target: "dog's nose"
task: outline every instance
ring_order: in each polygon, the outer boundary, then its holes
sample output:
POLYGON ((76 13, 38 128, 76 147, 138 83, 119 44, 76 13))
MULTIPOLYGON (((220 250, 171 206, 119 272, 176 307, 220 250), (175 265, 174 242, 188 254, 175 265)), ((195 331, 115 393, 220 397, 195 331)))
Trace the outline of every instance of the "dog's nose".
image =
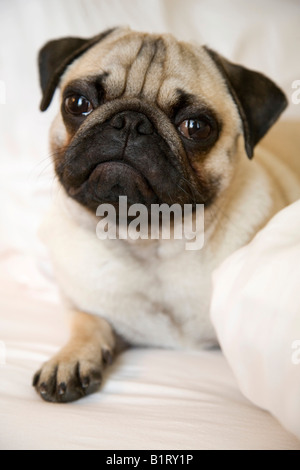
POLYGON ((120 130, 124 130, 130 132, 136 131, 139 135, 151 135, 154 131, 153 125, 147 117, 147 116, 142 113, 131 111, 126 111, 118 114, 114 116, 110 121, 110 125, 114 128, 120 130))

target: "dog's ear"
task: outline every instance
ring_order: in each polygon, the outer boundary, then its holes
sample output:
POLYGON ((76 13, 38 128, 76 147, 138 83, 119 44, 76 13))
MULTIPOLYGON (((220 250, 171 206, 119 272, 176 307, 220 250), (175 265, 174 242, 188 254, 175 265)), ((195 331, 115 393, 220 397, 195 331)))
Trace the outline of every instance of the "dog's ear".
POLYGON ((248 69, 239 65, 233 64, 217 53, 209 48, 205 47, 206 51, 214 61, 225 80, 230 93, 237 106, 242 122, 243 126, 246 154, 252 159, 254 147, 265 134, 278 118, 287 105, 287 99, 283 92, 272 81, 262 74, 248 69))
POLYGON ((69 65, 82 54, 94 45, 103 39, 115 30, 115 27, 91 38, 87 39, 74 37, 70 37, 49 41, 39 52, 38 60, 41 89, 42 87, 43 96, 40 107, 41 111, 45 111, 50 104, 54 93, 61 77, 69 65))

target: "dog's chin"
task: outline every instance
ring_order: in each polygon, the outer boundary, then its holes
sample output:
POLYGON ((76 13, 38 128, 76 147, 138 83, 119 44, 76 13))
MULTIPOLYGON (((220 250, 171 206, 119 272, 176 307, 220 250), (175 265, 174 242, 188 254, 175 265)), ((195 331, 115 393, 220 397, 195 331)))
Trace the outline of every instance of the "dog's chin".
POLYGON ((71 187, 67 189, 68 195, 87 208, 95 212, 100 204, 112 204, 118 211, 119 205, 119 200, 120 196, 127 196, 127 206, 135 204, 142 204, 149 208, 152 204, 156 204, 160 202, 155 192, 143 174, 131 166, 126 163, 120 162, 105 162, 97 165, 90 174, 88 178, 78 187, 71 187))

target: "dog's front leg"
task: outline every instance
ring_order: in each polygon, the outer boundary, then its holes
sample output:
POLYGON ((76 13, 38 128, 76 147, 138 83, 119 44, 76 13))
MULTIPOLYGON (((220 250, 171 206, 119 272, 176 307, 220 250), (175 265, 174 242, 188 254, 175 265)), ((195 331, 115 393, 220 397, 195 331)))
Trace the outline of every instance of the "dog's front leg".
POLYGON ((103 370, 105 366, 111 363, 116 349, 116 337, 111 327, 107 321, 99 317, 80 312, 74 312, 72 320, 72 330, 70 340, 54 357, 44 364, 40 370, 35 374, 33 381, 33 385, 44 400, 52 402, 70 402, 92 393, 98 390, 101 384, 103 370))

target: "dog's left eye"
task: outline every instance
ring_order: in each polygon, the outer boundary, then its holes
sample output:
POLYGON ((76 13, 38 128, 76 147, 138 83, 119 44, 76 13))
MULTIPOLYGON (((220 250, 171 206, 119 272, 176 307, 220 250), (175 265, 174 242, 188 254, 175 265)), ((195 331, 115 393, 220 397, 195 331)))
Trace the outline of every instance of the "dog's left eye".
POLYGON ((90 114, 93 110, 93 107, 89 100, 83 96, 77 95, 73 95, 66 98, 64 104, 65 110, 69 113, 76 116, 86 116, 90 114))
POLYGON ((212 129, 211 125, 205 120, 199 119, 187 119, 182 122, 178 127, 181 134, 188 139, 197 141, 204 140, 208 139, 211 135, 212 129))

